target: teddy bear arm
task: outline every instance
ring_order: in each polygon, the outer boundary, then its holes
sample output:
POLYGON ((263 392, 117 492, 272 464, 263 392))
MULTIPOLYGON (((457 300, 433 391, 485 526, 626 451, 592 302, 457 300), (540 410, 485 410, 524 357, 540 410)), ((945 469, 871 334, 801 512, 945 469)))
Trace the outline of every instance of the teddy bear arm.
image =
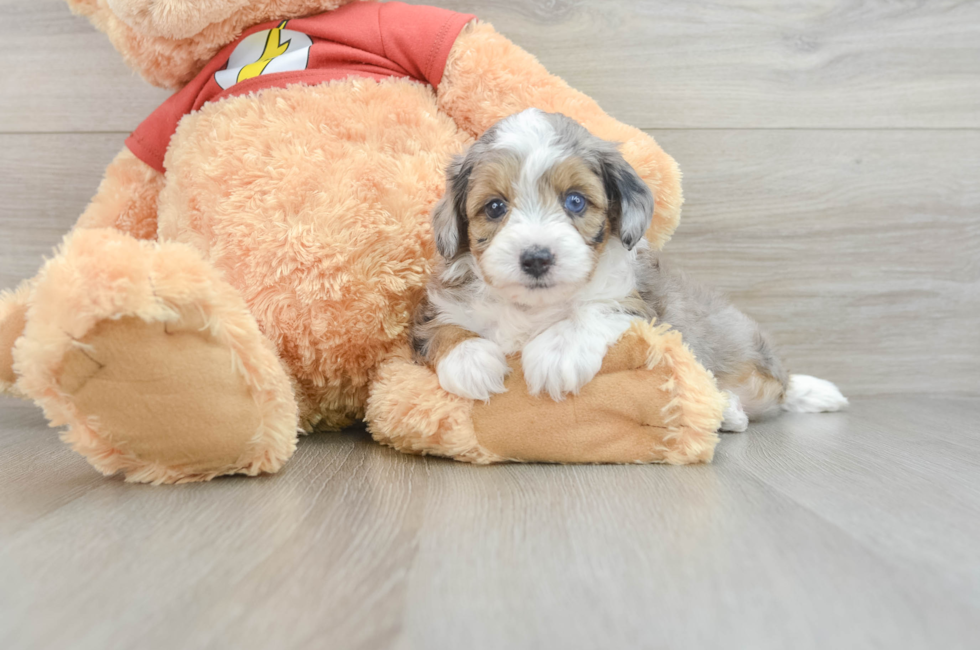
POLYGON ((450 54, 437 94, 440 108, 452 117, 461 128, 477 138, 495 123, 507 116, 531 108, 563 114, 579 122, 598 137, 619 143, 624 157, 649 185, 656 199, 655 214, 646 238, 658 250, 669 238, 679 221, 682 198, 679 169, 676 163, 650 136, 639 129, 619 122, 604 112, 593 99, 568 85, 564 80, 550 73, 531 55, 498 33, 488 24, 476 21, 469 24, 458 37, 450 54))
POLYGON ((380 369, 367 410, 368 427, 377 441, 405 452, 443 456, 466 462, 485 464, 505 461, 579 463, 660 463, 681 464, 711 461, 726 400, 716 387, 713 377, 696 361, 676 331, 637 320, 607 355, 599 374, 577 394, 558 402, 546 397, 534 397, 528 393, 519 358, 511 358, 506 391, 485 402, 464 399, 443 391, 434 372, 413 362, 408 352, 389 360, 380 369))

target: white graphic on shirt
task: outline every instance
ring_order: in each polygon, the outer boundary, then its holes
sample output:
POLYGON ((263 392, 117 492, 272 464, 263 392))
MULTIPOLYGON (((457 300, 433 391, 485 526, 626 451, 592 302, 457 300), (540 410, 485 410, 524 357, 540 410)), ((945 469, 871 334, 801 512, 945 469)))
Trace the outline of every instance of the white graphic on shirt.
POLYGON ((285 28, 288 21, 283 21, 277 27, 257 32, 248 36, 239 43, 232 53, 225 68, 215 73, 215 80, 222 89, 227 89, 245 80, 264 75, 292 71, 305 70, 308 65, 310 48, 314 42, 308 35, 285 28))

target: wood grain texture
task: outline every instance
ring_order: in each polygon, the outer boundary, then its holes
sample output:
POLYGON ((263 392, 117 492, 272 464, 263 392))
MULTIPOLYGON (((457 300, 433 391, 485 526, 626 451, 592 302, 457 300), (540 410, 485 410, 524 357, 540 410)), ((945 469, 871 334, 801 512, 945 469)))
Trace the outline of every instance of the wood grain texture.
POLYGON ((847 394, 867 394, 920 391, 929 393, 980 392, 980 261, 980 183, 980 131, 940 131, 762 130, 654 131, 661 144, 677 158, 684 172, 686 202, 679 231, 666 247, 667 258, 699 280, 726 291, 738 306, 761 322, 772 335, 792 371, 827 377, 839 383, 847 394))
POLYGON ((12 288, 22 279, 34 276, 46 256, 50 257, 52 250, 72 227, 96 191, 107 166, 124 145, 125 134, 0 134, 0 284, 0 288, 12 288))
MULTIPOLYGON (((654 0, 424 0, 447 8, 476 13, 536 56, 552 71, 595 98, 616 117, 642 128, 776 128, 801 127, 864 128, 980 128, 980 37, 980 3, 966 1, 872 2, 829 0, 744 0, 722 3, 695 3, 654 0)), ((93 30, 84 19, 70 16, 62 0, 0 0, 0 40, 6 44, 0 80, 0 131, 130 131, 168 94, 150 87, 126 69, 105 38, 93 30)))
POLYGON ((972 648, 980 619, 980 497, 975 478, 980 469, 979 400, 905 397, 859 399, 847 414, 788 415, 723 438, 714 465, 687 467, 641 466, 619 467, 507 466, 484 468, 401 455, 373 444, 361 431, 308 436, 282 475, 159 489, 100 478, 56 439, 29 405, 0 401, 0 502, 5 514, 0 542, 0 646, 94 648, 537 648, 972 648))
POLYGON ((82 132, 131 131, 169 96, 169 92, 151 87, 127 67, 104 35, 96 31, 86 19, 71 15, 64 0, 0 0, 0 42, 5 43, 0 74, 0 132, 82 132))
POLYGON ((979 127, 980 121, 980 41, 977 37, 980 4, 961 0, 920 2, 864 2, 856 0, 742 0, 712 3, 666 0, 452 0, 438 4, 478 14, 537 57, 551 70, 594 98, 617 118, 641 128, 862 128, 979 127))

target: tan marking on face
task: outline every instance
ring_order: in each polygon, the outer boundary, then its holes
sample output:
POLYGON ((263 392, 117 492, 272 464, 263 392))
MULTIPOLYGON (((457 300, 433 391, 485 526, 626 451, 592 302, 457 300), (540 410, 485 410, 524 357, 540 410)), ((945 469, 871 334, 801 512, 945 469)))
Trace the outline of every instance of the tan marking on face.
MULTIPOLYGON (((426 294, 420 301, 415 310, 410 336, 417 359, 433 367, 460 342, 476 335, 464 329, 438 322, 439 310, 426 294)), ((447 283, 442 275, 445 270, 445 263, 441 262, 429 280, 429 290, 462 305, 470 299, 468 285, 476 280, 474 274, 468 273, 447 283)))
POLYGON ((570 215, 573 224, 581 235, 584 241, 598 253, 602 251, 611 234, 611 224, 608 215, 608 204, 602 180, 580 157, 570 157, 555 165, 540 181, 540 191, 547 196, 553 196, 563 210, 565 197, 572 192, 577 192, 583 195, 588 203, 586 210, 580 215, 570 215))
POLYGON ((471 253, 478 259, 487 248, 495 235, 507 221, 508 215, 496 221, 489 219, 485 211, 485 206, 494 199, 504 200, 509 206, 513 204, 515 183, 520 173, 520 162, 514 155, 497 155, 480 162, 470 176, 466 210, 469 224, 468 230, 471 253))

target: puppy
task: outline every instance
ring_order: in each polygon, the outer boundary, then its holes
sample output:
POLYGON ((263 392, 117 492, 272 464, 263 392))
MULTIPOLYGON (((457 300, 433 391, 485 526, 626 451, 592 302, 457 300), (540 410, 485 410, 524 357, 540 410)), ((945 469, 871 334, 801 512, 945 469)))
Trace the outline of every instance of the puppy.
POLYGON ((717 295, 669 271, 644 240, 655 207, 653 194, 612 143, 601 140, 566 116, 530 109, 506 118, 487 131, 465 154, 452 162, 447 172, 447 194, 434 209, 433 226, 440 261, 416 316, 411 339, 419 359, 434 369, 444 390, 480 401, 505 390, 506 356, 520 351, 527 387, 532 394, 546 393, 556 400, 578 392, 598 371, 607 352, 636 318, 660 320, 679 330, 699 361, 714 374, 730 399, 722 429, 744 431, 748 421, 778 407, 800 411, 838 410, 847 401, 831 383, 805 376, 788 377, 757 324, 717 295))

